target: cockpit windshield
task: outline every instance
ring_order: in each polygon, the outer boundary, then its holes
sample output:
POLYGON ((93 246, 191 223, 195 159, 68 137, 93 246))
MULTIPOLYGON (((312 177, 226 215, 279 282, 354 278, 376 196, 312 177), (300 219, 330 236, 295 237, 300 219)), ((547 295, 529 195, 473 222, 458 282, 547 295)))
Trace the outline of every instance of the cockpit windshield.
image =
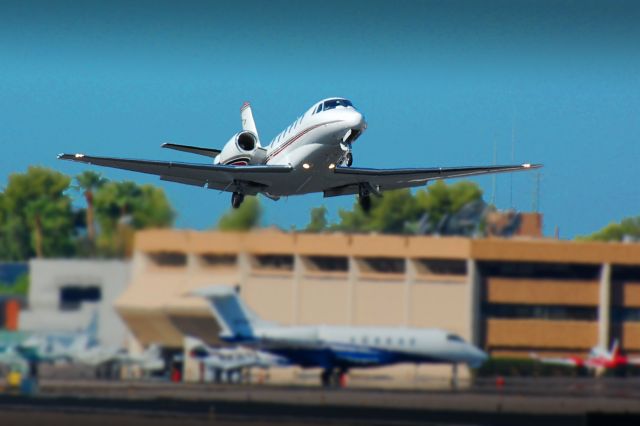
POLYGON ((326 111, 332 109, 334 109, 339 106, 344 107, 353 107, 353 105, 350 100, 344 99, 332 99, 324 102, 322 111, 326 111))
POLYGON ((464 342, 464 340, 460 337, 454 334, 449 334, 446 336, 448 341, 465 343, 464 342))

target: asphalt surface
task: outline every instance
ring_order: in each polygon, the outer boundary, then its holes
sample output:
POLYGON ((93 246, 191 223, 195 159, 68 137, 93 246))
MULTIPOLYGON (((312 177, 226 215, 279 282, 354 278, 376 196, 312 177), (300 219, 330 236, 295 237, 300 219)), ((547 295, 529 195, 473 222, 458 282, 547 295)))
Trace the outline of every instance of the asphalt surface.
POLYGON ((114 424, 121 426, 133 424, 137 426, 175 424, 254 424, 265 425, 288 424, 354 424, 407 425, 421 424, 434 425, 557 425, 640 424, 640 379, 588 378, 548 378, 508 379, 499 387, 494 380, 482 380, 470 389, 455 391, 424 391, 369 389, 365 388, 325 389, 307 386, 245 385, 224 385, 173 383, 161 381, 112 381, 47 379, 40 382, 38 395, 27 397, 5 393, 0 395, 0 424, 76 424, 91 425, 114 424))

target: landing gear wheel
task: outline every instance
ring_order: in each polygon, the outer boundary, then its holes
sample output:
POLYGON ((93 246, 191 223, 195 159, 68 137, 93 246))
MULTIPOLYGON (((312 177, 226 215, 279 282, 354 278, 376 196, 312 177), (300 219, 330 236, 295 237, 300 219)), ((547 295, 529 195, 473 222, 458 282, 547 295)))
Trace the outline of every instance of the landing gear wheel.
POLYGON ((323 370, 320 377, 321 379, 321 383, 323 387, 330 387, 331 385, 332 371, 331 369, 327 369, 323 370))
POLYGON ((353 156, 351 152, 349 152, 346 154, 345 163, 346 167, 351 167, 353 163, 353 156))
POLYGON ((240 207, 244 199, 244 194, 239 193, 235 191, 232 195, 231 203, 233 208, 236 209, 240 207))
POLYGON ((358 199, 360 206, 364 212, 364 213, 368 214, 370 212, 371 208, 371 196, 369 195, 358 196, 360 197, 358 199))

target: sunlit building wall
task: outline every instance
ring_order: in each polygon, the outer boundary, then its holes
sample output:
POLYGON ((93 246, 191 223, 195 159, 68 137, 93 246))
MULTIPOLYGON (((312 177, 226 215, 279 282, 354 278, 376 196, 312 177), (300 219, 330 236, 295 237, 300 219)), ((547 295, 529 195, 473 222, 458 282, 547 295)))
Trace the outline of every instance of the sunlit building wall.
POLYGON ((131 284, 117 302, 117 309, 140 344, 160 343, 168 347, 180 348, 184 335, 195 335, 213 343, 217 342, 218 327, 204 301, 185 295, 192 289, 215 284, 237 285, 244 299, 263 318, 285 324, 326 324, 437 327, 455 332, 495 355, 528 356, 530 352, 566 354, 585 353, 594 345, 608 346, 612 339, 619 339, 627 352, 640 352, 640 245, 628 244, 583 243, 539 239, 479 239, 366 235, 285 233, 271 230, 242 233, 175 231, 141 231, 136 238, 131 284))

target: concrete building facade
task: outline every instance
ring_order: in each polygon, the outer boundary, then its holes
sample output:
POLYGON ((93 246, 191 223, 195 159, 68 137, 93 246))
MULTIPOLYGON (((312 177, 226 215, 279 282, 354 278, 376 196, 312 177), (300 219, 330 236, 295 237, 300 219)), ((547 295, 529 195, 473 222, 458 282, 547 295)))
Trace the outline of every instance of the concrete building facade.
POLYGON ((128 331, 122 320, 114 309, 115 300, 122 295, 130 280, 130 267, 128 262, 119 260, 46 259, 34 259, 29 262, 30 282, 27 309, 21 310, 19 318, 19 327, 20 331, 41 332, 76 332, 87 327, 96 311, 98 315, 98 338, 102 344, 114 347, 124 347, 128 342, 128 331))
POLYGON ((613 338, 619 338, 623 351, 640 353, 640 244, 583 243, 538 239, 481 239, 367 235, 285 233, 271 230, 246 233, 230 233, 159 230, 139 232, 136 237, 131 284, 117 301, 116 308, 139 344, 159 343, 168 347, 181 347, 183 336, 191 334, 216 344, 218 327, 203 300, 185 295, 192 289, 215 284, 237 285, 247 303, 263 318, 285 324, 327 324, 438 327, 452 331, 495 355, 526 356, 532 351, 549 354, 568 354, 585 353, 594 345, 608 346, 613 338))

